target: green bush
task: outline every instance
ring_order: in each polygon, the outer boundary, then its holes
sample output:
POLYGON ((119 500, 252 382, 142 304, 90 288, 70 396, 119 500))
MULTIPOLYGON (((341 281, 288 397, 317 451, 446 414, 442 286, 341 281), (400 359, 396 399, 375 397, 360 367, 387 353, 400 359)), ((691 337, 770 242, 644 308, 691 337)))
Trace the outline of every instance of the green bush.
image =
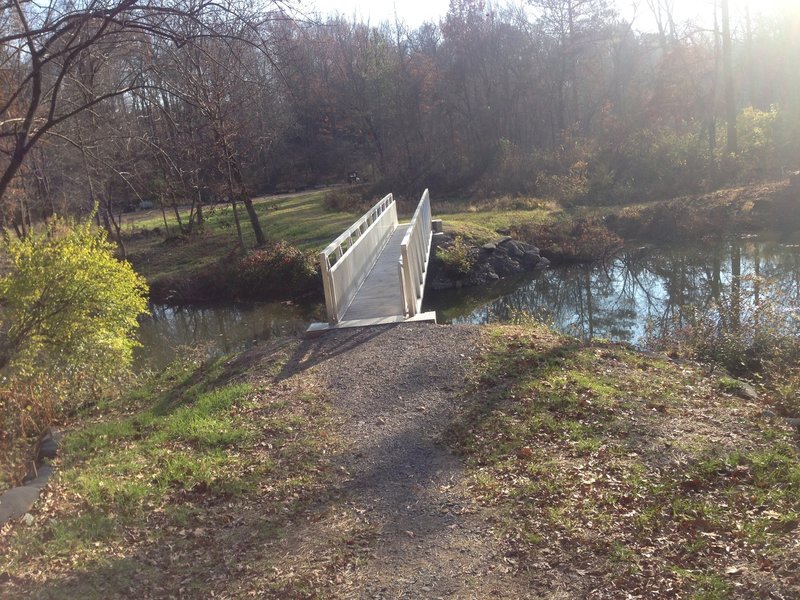
POLYGON ((63 409, 65 404, 84 395, 104 390, 130 366, 133 348, 138 345, 134 335, 138 325, 138 317, 147 312, 147 285, 128 263, 117 260, 114 255, 115 246, 107 241, 105 232, 94 229, 90 223, 74 225, 54 220, 44 234, 20 240, 7 238, 3 247, 9 263, 9 272, 0 278, 0 296, 4 304, 0 316, 0 367, 3 378, 0 390, 0 445, 11 441, 18 436, 36 432, 63 409))
POLYGON ((230 275, 238 296, 244 298, 256 295, 263 297, 291 295, 311 288, 315 279, 315 272, 309 256, 290 244, 281 241, 272 243, 263 248, 252 251, 238 261, 230 275))
POLYGON ((476 259, 472 251, 472 247, 466 242, 462 236, 457 236, 449 246, 437 248, 436 256, 443 264, 445 271, 456 277, 462 277, 468 274, 474 266, 476 259))

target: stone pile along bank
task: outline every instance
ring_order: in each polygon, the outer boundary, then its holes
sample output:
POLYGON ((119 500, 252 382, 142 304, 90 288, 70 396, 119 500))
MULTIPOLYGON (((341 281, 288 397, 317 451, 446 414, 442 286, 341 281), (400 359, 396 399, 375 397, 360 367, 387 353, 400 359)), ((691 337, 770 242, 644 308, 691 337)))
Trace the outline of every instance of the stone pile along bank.
POLYGON ((430 269, 427 285, 429 289, 440 290, 486 285, 505 278, 517 276, 530 271, 547 267, 550 263, 547 259, 541 256, 538 247, 513 239, 509 236, 504 236, 493 242, 471 248, 470 253, 473 260, 473 265, 469 272, 464 274, 451 272, 438 256, 437 252, 439 248, 445 249, 451 247, 455 240, 453 234, 434 235, 431 252, 430 269))

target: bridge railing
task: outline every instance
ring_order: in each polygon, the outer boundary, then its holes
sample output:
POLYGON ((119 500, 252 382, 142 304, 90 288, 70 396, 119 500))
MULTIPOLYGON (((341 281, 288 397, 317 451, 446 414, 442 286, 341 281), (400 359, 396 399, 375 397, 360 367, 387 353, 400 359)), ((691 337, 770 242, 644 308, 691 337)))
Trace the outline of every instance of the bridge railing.
POLYGON ((376 261, 398 223, 396 207, 392 194, 388 194, 322 251, 319 256, 329 324, 334 325, 340 321, 370 270, 376 261))
POLYGON ((429 257, 432 235, 432 219, 429 192, 426 188, 413 216, 408 230, 401 244, 401 254, 399 262, 399 268, 405 316, 411 317, 421 312, 421 308, 429 257))

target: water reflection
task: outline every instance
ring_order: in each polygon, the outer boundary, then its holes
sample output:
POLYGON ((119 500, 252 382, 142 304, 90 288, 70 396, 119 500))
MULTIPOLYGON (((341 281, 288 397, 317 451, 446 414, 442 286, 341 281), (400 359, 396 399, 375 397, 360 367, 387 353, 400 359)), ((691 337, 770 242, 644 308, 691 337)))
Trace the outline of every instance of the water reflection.
POLYGON ((584 339, 601 337, 638 344, 642 341, 648 323, 658 326, 685 322, 692 307, 705 307, 723 295, 735 303, 749 301, 767 293, 779 295, 784 306, 791 310, 800 307, 800 247, 793 245, 742 240, 734 240, 716 245, 678 248, 631 248, 604 264, 553 269, 537 274, 531 279, 520 280, 481 292, 462 290, 426 294, 426 310, 437 310, 439 322, 461 322, 480 323, 513 321, 520 313, 531 313, 562 331, 584 339), (759 289, 759 283, 749 275, 757 275, 772 282, 768 291, 759 289))
POLYGON ((276 337, 301 335, 309 322, 317 318, 318 306, 300 306, 284 303, 264 303, 260 304, 235 304, 207 307, 185 307, 153 306, 149 317, 142 320, 139 332, 142 347, 137 350, 135 361, 137 368, 161 368, 175 358, 177 352, 188 346, 203 348, 210 356, 224 354, 244 349, 258 341, 276 337))

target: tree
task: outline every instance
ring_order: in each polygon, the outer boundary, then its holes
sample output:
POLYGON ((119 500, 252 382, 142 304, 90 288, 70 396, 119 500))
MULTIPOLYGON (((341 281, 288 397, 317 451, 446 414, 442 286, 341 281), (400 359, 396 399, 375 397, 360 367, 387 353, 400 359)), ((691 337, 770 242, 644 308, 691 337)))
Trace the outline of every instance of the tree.
POLYGON ((729 6, 728 0, 721 0, 723 65, 725 96, 725 110, 727 126, 727 134, 726 149, 728 153, 735 154, 738 148, 737 137, 737 128, 736 124, 737 112, 732 60, 732 44, 730 23, 729 6))
POLYGON ((579 73, 578 69, 580 61, 595 43, 606 37, 606 27, 614 16, 607 0, 530 0, 530 3, 541 11, 541 22, 543 30, 555 40, 557 53, 557 65, 555 70, 557 101, 557 127, 560 132, 571 123, 577 122, 580 117, 579 73))
POLYGON ((4 74, 0 95, 0 200, 2 200, 31 150, 58 126, 112 98, 125 97, 147 85, 146 61, 133 58, 138 54, 149 50, 148 40, 161 39, 180 47, 194 38, 206 38, 220 35, 215 28, 230 29, 230 24, 235 22, 240 31, 257 29, 271 14, 263 8, 255 8, 238 0, 200 0, 193 2, 178 0, 54 0, 42 3, 25 2, 21 0, 0 0, 0 72, 4 74), (90 64, 95 77, 88 86, 80 73, 90 64), (122 56, 131 58, 126 62, 117 59, 122 56))

